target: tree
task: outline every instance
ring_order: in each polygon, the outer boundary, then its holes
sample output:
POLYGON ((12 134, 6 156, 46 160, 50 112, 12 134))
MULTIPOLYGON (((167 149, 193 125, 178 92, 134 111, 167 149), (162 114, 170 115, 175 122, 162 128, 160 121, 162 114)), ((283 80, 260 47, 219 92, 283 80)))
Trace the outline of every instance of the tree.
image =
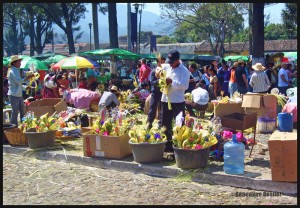
POLYGON ((157 38, 157 44, 169 44, 176 43, 176 40, 175 39, 168 36, 163 36, 159 38, 157 38))
POLYGON ((67 38, 69 49, 69 53, 72 54, 76 52, 75 50, 73 32, 76 31, 80 30, 80 26, 74 27, 80 20, 80 19, 85 17, 84 14, 86 12, 86 8, 84 3, 38 3, 39 6, 44 9, 45 13, 64 31, 67 36, 67 38))
POLYGON ((297 3, 285 3, 285 9, 283 9, 281 15, 283 22, 284 25, 286 29, 292 29, 296 31, 297 25, 297 3))
POLYGON ((176 27, 176 36, 175 37, 181 41, 185 41, 182 38, 182 34, 189 34, 188 36, 193 42, 198 41, 207 40, 210 45, 214 55, 218 55, 223 56, 224 51, 222 46, 226 37, 229 32, 237 33, 243 29, 243 22, 242 9, 237 9, 240 8, 240 4, 223 3, 164 3, 160 4, 161 11, 161 18, 171 20, 173 27, 176 27), (224 18, 223 27, 221 27, 222 22, 222 18, 224 18), (223 29, 223 33, 221 33, 221 29, 223 29))
POLYGON ((270 24, 264 28, 264 34, 265 40, 271 40, 286 39, 288 38, 287 35, 285 28, 286 27, 282 24, 270 24))
POLYGON ((118 31, 117 16, 116 3, 108 3, 108 15, 109 29, 110 47, 111 48, 119 48, 118 39, 118 31))
POLYGON ((2 5, 5 12, 3 12, 4 39, 3 40, 4 47, 8 57, 14 54, 18 54, 22 52, 25 48, 24 47, 24 39, 25 37, 17 27, 19 26, 21 30, 22 26, 22 25, 20 21, 21 20, 22 12, 23 8, 19 7, 17 3, 6 3, 2 5))

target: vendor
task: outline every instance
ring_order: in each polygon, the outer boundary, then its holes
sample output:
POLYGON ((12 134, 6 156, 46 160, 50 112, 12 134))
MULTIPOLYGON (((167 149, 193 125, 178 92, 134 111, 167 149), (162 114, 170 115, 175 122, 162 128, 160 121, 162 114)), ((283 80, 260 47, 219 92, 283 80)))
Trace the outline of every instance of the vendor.
POLYGON ((195 115, 195 113, 193 111, 193 109, 203 112, 201 116, 203 117, 208 106, 209 97, 209 93, 208 92, 205 88, 206 88, 205 80, 201 80, 196 86, 196 89, 195 89, 191 92, 192 96, 192 101, 185 100, 186 109, 187 109, 190 115, 194 117, 195 115))
POLYGON ((103 95, 102 95, 98 105, 100 110, 102 106, 104 106, 109 110, 115 107, 120 105, 120 103, 117 96, 119 95, 119 92, 117 87, 116 86, 112 86, 110 89, 110 91, 104 91, 103 95))

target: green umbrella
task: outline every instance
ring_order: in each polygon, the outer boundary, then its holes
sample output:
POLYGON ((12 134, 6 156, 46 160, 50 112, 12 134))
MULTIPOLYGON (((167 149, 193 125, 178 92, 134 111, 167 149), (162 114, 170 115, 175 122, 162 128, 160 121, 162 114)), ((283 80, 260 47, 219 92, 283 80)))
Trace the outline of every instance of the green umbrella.
POLYGON ((292 59, 297 59, 297 52, 284 52, 284 56, 287 57, 294 58, 292 59))
POLYGON ((84 52, 81 54, 86 55, 91 54, 101 56, 109 56, 107 55, 113 56, 117 56, 122 59, 139 59, 140 57, 140 56, 136 54, 126 50, 118 48, 114 48, 112 49, 99 49, 91 51, 84 52))
MULTIPOLYGON (((8 67, 9 63, 10 63, 11 57, 3 57, 5 58, 2 58, 6 60, 5 63, 3 59, 3 65, 8 67)), ((24 60, 31 59, 31 57, 26 55, 17 55, 20 57, 24 60)))
POLYGON ((231 61, 236 61, 240 59, 245 60, 243 61, 248 61, 249 58, 246 56, 238 55, 232 56, 234 55, 230 56, 226 56, 224 59, 225 61, 229 61, 227 60, 231 59, 231 61))
POLYGON ((5 58, 3 58, 3 64, 4 66, 8 66, 9 62, 10 61, 5 58))
POLYGON ((32 64, 34 65, 36 70, 48 70, 48 68, 44 63, 39 60, 32 58, 26 58, 21 61, 21 65, 20 68, 25 69, 29 69, 32 64))
POLYGON ((65 58, 66 56, 58 54, 55 55, 47 58, 47 59, 41 61, 47 65, 49 65, 53 63, 56 63, 65 58))

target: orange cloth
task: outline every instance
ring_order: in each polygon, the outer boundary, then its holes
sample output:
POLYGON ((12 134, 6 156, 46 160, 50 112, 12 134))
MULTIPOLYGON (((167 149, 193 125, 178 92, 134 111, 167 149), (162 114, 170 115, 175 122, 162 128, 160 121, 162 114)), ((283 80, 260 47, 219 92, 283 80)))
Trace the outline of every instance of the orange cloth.
POLYGON ((235 70, 232 70, 231 68, 230 75, 230 80, 229 81, 233 83, 236 82, 235 74, 235 70))

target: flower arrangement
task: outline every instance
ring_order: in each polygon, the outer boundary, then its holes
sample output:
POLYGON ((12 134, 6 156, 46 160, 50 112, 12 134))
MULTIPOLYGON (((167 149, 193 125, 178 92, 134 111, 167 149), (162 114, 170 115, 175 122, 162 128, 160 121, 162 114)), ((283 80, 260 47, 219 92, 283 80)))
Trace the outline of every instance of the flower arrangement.
POLYGON ((217 143, 217 140, 215 136, 211 135, 208 131, 203 129, 197 130, 194 129, 185 125, 181 127, 177 125, 173 127, 173 135, 172 139, 175 147, 185 149, 205 149, 210 147, 217 143))
POLYGON ((129 141, 133 143, 152 143, 150 144, 160 143, 168 140, 165 134, 163 133, 165 130, 164 128, 158 129, 152 128, 149 130, 144 126, 140 125, 137 125, 132 129, 128 132, 130 139, 129 141))
POLYGON ((192 101, 192 94, 190 93, 185 93, 185 100, 190 101, 192 101))
POLYGON ((116 108, 112 109, 110 115, 112 117, 109 117, 109 113, 107 112, 105 108, 104 108, 100 111, 101 117, 97 118, 92 127, 93 127, 93 133, 98 134, 105 136, 120 136, 128 132, 129 128, 130 128, 131 124, 127 119, 123 119, 123 113, 116 108))
POLYGON ((36 132, 44 132, 48 131, 57 130, 58 126, 57 119, 51 116, 49 118, 47 113, 43 115, 38 119, 35 117, 33 112, 28 112, 23 118, 22 120, 21 129, 24 133, 25 132, 30 128, 36 128, 36 132))

